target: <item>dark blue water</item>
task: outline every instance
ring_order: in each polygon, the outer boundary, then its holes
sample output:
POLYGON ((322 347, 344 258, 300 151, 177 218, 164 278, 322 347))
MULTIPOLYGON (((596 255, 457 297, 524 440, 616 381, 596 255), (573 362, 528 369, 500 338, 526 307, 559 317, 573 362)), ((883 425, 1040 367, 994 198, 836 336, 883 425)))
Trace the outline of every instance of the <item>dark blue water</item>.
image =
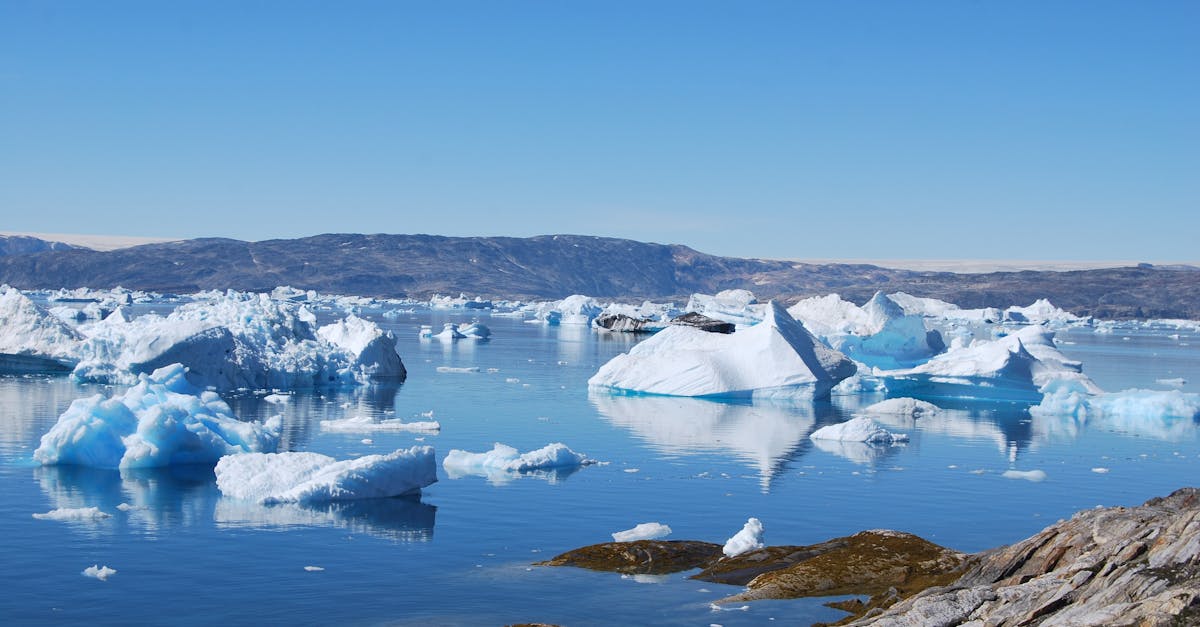
MULTIPOLYGON (((963 551, 975 551, 1020 539, 1080 509, 1102 505, 1131 505, 1195 482, 1200 473, 1200 442, 1194 422, 1108 428, 1032 418, 1021 404, 957 404, 933 419, 888 427, 911 434, 907 447, 816 447, 807 435, 817 427, 845 419, 874 396, 795 405, 737 405, 685 399, 590 395, 585 382, 606 359, 631 347, 633 339, 482 315, 495 334, 489 343, 418 341, 419 325, 471 319, 469 314, 425 312, 377 321, 397 332, 410 378, 401 386, 297 393, 285 408, 286 448, 345 457, 389 451, 421 442, 435 446, 440 460, 452 447, 481 452, 497 441, 527 450, 558 441, 608 464, 502 481, 473 477, 441 480, 416 498, 302 507, 258 507, 221 498, 209 467, 130 472, 34 467, 28 461, 40 437, 74 398, 113 391, 56 378, 0 378, 0 543, 6 560, 0 575, 0 616, 12 623, 162 624, 168 623, 425 624, 495 625, 529 620, 567 624, 802 624, 841 617, 817 600, 758 602, 745 611, 712 611, 708 605, 738 588, 688 580, 686 574, 637 579, 580 570, 531 567, 530 563, 582 545, 611 540, 610 533, 654 520, 672 526, 672 538, 724 542, 752 515, 763 521, 770 544, 807 544, 869 528, 900 528, 963 551), (419 420, 428 411, 443 425, 440 434, 322 432, 318 421, 361 415, 419 420), (96 522, 48 522, 31 516, 57 508, 93 506, 112 516, 96 522), (1005 469, 1045 471, 1041 483, 1002 478, 1005 469), (106 582, 79 574, 94 563, 118 569, 106 582), (479 373, 438 373, 438 366, 478 366, 479 373)), ((1086 329, 1064 332, 1062 349, 1107 389, 1164 388, 1156 379, 1183 377, 1190 392, 1200 380, 1200 339, 1172 329, 1123 330, 1101 335, 1086 329)), ((280 411, 254 394, 228 398, 242 418, 261 418, 280 411)))

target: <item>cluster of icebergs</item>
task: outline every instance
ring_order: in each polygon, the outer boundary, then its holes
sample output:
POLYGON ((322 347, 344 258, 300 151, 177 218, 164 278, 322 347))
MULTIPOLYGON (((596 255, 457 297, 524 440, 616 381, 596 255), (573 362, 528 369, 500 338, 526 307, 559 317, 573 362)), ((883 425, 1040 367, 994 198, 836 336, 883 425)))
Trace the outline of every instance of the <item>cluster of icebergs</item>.
POLYGON ((18 290, 6 286, 0 289, 0 372, 69 372, 80 381, 128 384, 136 383, 139 376, 176 362, 185 365, 190 383, 219 390, 277 388, 307 388, 326 385, 358 384, 373 380, 404 380, 406 373, 392 334, 353 314, 324 326, 318 326, 315 314, 302 304, 261 294, 227 292, 180 306, 165 316, 152 313, 133 318, 119 305, 100 320, 72 325, 33 302, 18 290))

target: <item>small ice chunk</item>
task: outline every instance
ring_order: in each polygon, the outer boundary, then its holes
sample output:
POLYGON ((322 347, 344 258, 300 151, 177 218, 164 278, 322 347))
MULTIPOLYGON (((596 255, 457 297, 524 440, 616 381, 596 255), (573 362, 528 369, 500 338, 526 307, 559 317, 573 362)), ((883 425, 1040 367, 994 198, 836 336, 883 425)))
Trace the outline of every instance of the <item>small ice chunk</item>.
POLYGON ((457 373, 461 374, 470 373, 476 373, 480 371, 480 367, 461 367, 439 366, 435 370, 440 373, 457 373))
POLYGON ((364 438, 359 442, 366 445, 370 445, 374 443, 374 440, 369 438, 364 438))
POLYGON ((1092 473, 1104 474, 1108 473, 1111 469, 1104 467, 1096 467, 1091 469, 1092 473))
POLYGON ((105 566, 94 565, 83 570, 81 574, 85 576, 97 579, 102 581, 106 581, 108 577, 117 573, 118 571, 105 565, 105 566))
POLYGON ((97 507, 87 507, 83 508, 63 508, 55 509, 45 513, 36 513, 32 514, 33 518, 41 520, 72 521, 94 521, 109 518, 111 515, 102 511, 97 507))
POLYGON ((727 540, 723 548, 723 552, 726 557, 734 557, 753 550, 764 548, 763 538, 763 526, 759 519, 751 517, 739 532, 727 540))
POLYGON ((1007 470, 1001 475, 1005 478, 1014 479, 1022 479, 1034 482, 1039 482, 1045 480, 1047 476, 1045 472, 1041 470, 1022 471, 1014 470, 1007 470))
POLYGON ((440 430, 440 424, 436 421, 405 422, 401 419, 391 419, 376 421, 369 416, 356 416, 337 420, 320 420, 320 426, 323 431, 350 433, 391 432, 435 432, 440 430))
POLYGON ((613 533, 611 534, 615 542, 631 542, 641 540, 648 540, 662 538, 668 536, 672 531, 669 526, 656 522, 650 522, 646 523, 641 523, 630 529, 613 533))
POLYGON ((290 400, 290 395, 274 393, 263 397, 264 402, 281 405, 287 404, 290 400))
POLYGON ((1182 378, 1164 378, 1162 379, 1158 379, 1155 381, 1159 384, 1172 387, 1182 387, 1187 384, 1186 380, 1182 378))
POLYGON ((309 565, 304 566, 304 570, 310 572, 320 572, 325 570, 325 568, 319 566, 309 565))
POLYGON ((489 471, 519 472, 544 469, 575 467, 597 463, 584 455, 573 451, 563 443, 552 443, 542 448, 522 454, 515 448, 497 442, 491 451, 480 453, 472 453, 457 449, 451 450, 443 462, 443 466, 452 476, 470 474, 485 474, 489 471))
POLYGON ((147 510, 149 507, 142 505, 134 505, 124 502, 118 505, 117 504, 117 509, 121 511, 126 512, 138 510, 147 510))
POLYGON ((897 434, 888 431, 871 419, 866 417, 857 417, 842 423, 826 426, 816 430, 809 437, 814 440, 834 440, 848 442, 861 442, 882 443, 886 444, 907 441, 909 437, 905 434, 897 434))

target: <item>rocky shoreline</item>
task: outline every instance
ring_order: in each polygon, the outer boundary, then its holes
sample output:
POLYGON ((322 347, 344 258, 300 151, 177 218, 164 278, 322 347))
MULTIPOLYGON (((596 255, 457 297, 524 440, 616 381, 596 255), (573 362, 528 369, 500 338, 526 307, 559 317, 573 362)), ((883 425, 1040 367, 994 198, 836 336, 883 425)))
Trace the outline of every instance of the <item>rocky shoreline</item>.
POLYGON ((701 568, 692 578, 747 587, 717 603, 855 594, 870 597, 829 604, 852 614, 836 624, 884 626, 1131 625, 1200 625, 1200 488, 1185 488, 1137 507, 1111 507, 1083 511, 1018 543, 974 554, 962 554, 907 533, 875 529, 809 546, 772 546, 731 557, 722 556, 721 546, 705 542, 648 540, 597 544, 564 553, 537 565, 570 566, 629 574, 664 574, 701 568))

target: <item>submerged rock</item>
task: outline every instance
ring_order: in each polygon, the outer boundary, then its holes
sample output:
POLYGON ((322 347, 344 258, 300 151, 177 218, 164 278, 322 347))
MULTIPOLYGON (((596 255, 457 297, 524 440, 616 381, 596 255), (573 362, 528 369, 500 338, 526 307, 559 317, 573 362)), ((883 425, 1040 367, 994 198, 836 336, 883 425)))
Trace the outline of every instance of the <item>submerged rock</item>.
POLYGON ((587 546, 561 554, 549 560, 535 563, 540 566, 571 566, 601 571, 628 574, 668 574, 697 568, 720 557, 722 553, 722 545, 696 541, 639 540, 630 542, 610 542, 587 546))
POLYGON ((1200 488, 1184 488, 1164 498, 1155 498, 1136 508, 1116 507, 1088 510, 1051 526, 1029 539, 973 556, 973 566, 949 586, 933 588, 852 624, 882 626, 979 624, 990 625, 1192 625, 1200 623, 1200 488))

